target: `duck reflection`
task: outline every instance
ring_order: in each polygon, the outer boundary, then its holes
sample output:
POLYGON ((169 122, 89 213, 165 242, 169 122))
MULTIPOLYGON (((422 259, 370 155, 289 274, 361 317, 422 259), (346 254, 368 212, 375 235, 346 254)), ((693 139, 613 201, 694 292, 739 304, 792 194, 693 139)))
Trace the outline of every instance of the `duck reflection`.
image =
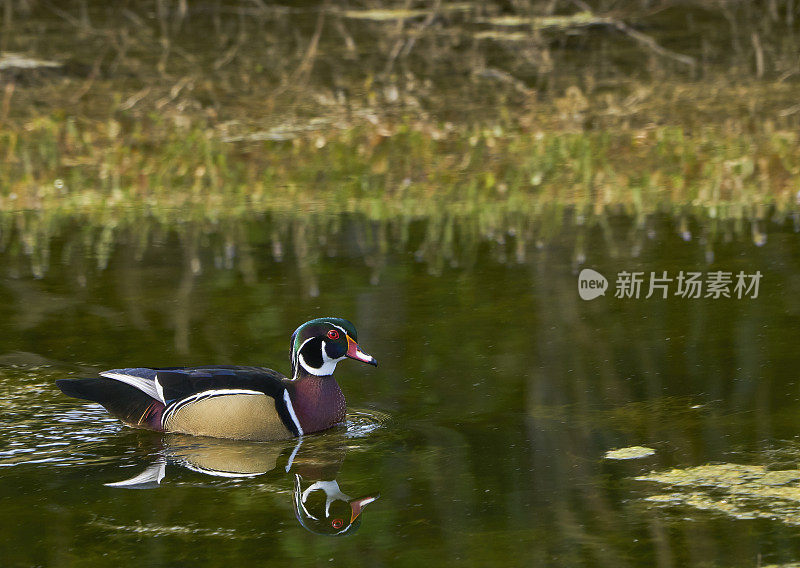
POLYGON ((360 527, 360 516, 364 507, 377 499, 379 495, 366 496, 354 499, 342 492, 336 480, 323 481, 319 480, 312 482, 303 490, 303 477, 299 474, 295 474, 295 487, 293 495, 293 503, 296 516, 301 525, 312 533, 338 536, 354 532, 360 527))
POLYGON ((282 455, 289 453, 284 470, 293 477, 292 501, 296 518, 302 527, 314 534, 340 536, 354 533, 361 524, 361 514, 365 507, 379 498, 379 494, 374 492, 354 499, 341 490, 337 478, 347 452, 345 438, 316 437, 312 440, 300 438, 294 443, 266 443, 175 435, 164 438, 164 443, 155 462, 139 474, 126 480, 105 484, 106 486, 133 489, 151 489, 159 486, 166 475, 167 464, 172 463, 208 475, 231 478, 243 478, 259 476, 277 469, 282 455))

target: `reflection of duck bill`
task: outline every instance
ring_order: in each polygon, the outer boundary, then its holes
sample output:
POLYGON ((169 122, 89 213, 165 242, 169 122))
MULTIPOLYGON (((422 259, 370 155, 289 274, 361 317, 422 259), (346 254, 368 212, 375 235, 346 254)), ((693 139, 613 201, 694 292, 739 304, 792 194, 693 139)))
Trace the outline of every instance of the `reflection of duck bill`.
POLYGON ((351 519, 351 524, 358 518, 362 511, 365 506, 377 500, 380 496, 380 494, 376 494, 378 495, 364 497, 354 500, 350 502, 351 512, 352 510, 351 519))

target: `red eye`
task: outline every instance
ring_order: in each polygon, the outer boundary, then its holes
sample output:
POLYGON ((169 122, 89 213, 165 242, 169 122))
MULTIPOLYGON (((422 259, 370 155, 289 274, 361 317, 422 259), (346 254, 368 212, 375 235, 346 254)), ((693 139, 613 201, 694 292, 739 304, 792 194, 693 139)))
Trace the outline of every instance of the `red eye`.
POLYGON ((338 518, 333 520, 331 524, 334 529, 340 529, 343 525, 342 519, 338 519, 338 518))
POLYGON ((340 335, 338 331, 334 330, 331 330, 327 332, 327 337, 332 340, 336 340, 339 339, 340 335))

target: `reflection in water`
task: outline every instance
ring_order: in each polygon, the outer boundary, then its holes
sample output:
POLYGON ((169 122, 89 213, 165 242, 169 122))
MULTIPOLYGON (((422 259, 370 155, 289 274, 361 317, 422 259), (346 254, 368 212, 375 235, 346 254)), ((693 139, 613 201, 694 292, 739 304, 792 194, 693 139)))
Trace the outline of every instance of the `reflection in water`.
MULTIPOLYGON (((36 550, 67 551, 84 542, 115 542, 120 566, 146 556, 151 565, 166 565, 201 553, 212 567, 263 562, 266 549, 276 564, 351 559, 353 565, 455 565, 470 555, 473 565, 644 566, 749 566, 800 559, 800 540, 794 527, 766 517, 746 521, 681 504, 667 510, 646 499, 657 493, 672 493, 634 479, 639 475, 713 463, 733 463, 782 470, 796 469, 796 456, 771 454, 798 434, 797 336, 800 311, 799 242, 789 217, 759 225, 768 238, 753 240, 750 221, 728 222, 666 216, 643 219, 610 216, 554 229, 536 245, 548 218, 531 219, 522 232, 472 223, 379 222, 331 217, 314 228, 288 218, 243 221, 234 230, 220 225, 127 227, 116 233, 102 269, 89 246, 96 231, 56 224, 49 234, 49 266, 40 279, 33 277, 13 229, 1 258, 0 353, 14 352, 0 371, 0 496, 8 540, 26 543, 10 549, 10 565, 79 565, 80 559, 35 558, 36 550), (52 382, 143 359, 159 364, 200 362, 258 364, 286 357, 284 330, 301 320, 327 313, 350 314, 384 358, 374 374, 343 373, 341 383, 351 400, 388 411, 396 422, 362 438, 352 438, 364 424, 351 415, 344 444, 349 454, 339 473, 313 475, 297 468, 339 460, 321 457, 328 435, 308 437, 285 473, 294 445, 283 446, 274 463, 251 463, 252 477, 210 477, 173 465, 182 458, 161 452, 161 435, 121 427, 99 408, 61 397, 52 382), (575 265, 579 260, 610 279, 619 271, 740 270, 764 274, 758 299, 618 299, 610 292, 587 303, 577 294, 575 265), (382 495, 353 539, 313 539, 294 518, 297 473, 310 515, 323 520, 328 495, 337 495, 334 479, 343 495, 359 496, 379 487, 382 495), (139 474, 163 455, 166 477, 158 491, 126 491, 101 485, 139 474), (652 447, 657 453, 637 460, 603 460, 608 450, 632 446, 652 447), (37 352, 53 360, 88 363, 86 371, 21 353, 37 352), (319 296, 310 297, 307 270, 316 275, 319 296), (186 294, 184 317, 175 319, 178 294, 186 294), (90 250, 81 265, 71 251, 81 245, 90 250), (32 543, 43 518, 53 528, 32 543), (439 237, 453 245, 419 250, 439 237)), ((105 549, 88 554, 87 566, 103 565, 105 549)), ((196 466, 225 471, 225 464, 195 458, 196 466)))
POLYGON ((152 489, 158 487, 166 475, 167 463, 174 463, 203 474, 231 479, 256 477, 275 470, 281 457, 291 447, 284 470, 292 476, 292 501, 296 518, 305 529, 316 534, 335 536, 342 536, 356 532, 361 524, 361 513, 366 506, 379 498, 377 492, 353 499, 340 489, 337 478, 347 452, 347 438, 340 434, 332 433, 318 437, 312 442, 301 436, 294 445, 286 443, 265 443, 175 435, 167 435, 155 461, 141 473, 122 481, 106 483, 105 486, 132 489, 152 489))
MULTIPOLYGON (((316 297, 320 294, 319 267, 324 258, 356 258, 370 270, 369 283, 379 284, 392 253, 409 252, 433 274, 439 274, 447 267, 474 267, 479 253, 486 251, 494 261, 503 264, 529 264, 553 250, 567 253, 576 267, 586 262, 591 251, 600 243, 613 256, 638 258, 648 246, 672 234, 699 246, 706 263, 713 263, 717 249, 736 241, 762 247, 770 230, 800 231, 800 213, 790 208, 747 207, 725 208, 710 207, 639 210, 609 209, 601 213, 592 212, 588 205, 562 206, 536 202, 516 204, 497 204, 463 209, 433 206, 424 212, 327 215, 323 213, 302 216, 290 211, 202 217, 186 221, 180 209, 153 213, 132 209, 110 219, 45 212, 0 213, 0 258, 8 276, 18 278, 23 276, 44 277, 55 263, 71 265, 71 279, 84 288, 91 277, 108 268, 112 255, 124 255, 126 278, 119 282, 128 294, 145 302, 143 282, 133 267, 151 263, 165 245, 175 250, 174 267, 180 267, 179 279, 173 282, 176 294, 174 313, 179 325, 177 344, 184 345, 194 283, 205 271, 234 270, 251 286, 264 277, 260 269, 265 261, 295 263, 307 296, 316 297)), ((140 324, 145 324, 140 308, 133 300, 129 306, 140 324)), ((53 298, 40 294, 36 306, 53 298)))
POLYGON ((339 487, 337 480, 319 480, 311 482, 304 490, 304 483, 308 482, 299 474, 295 474, 295 487, 293 495, 293 500, 296 516, 301 525, 312 533, 334 536, 341 536, 355 532, 360 525, 363 508, 379 498, 379 494, 366 496, 354 499, 343 493, 339 487))

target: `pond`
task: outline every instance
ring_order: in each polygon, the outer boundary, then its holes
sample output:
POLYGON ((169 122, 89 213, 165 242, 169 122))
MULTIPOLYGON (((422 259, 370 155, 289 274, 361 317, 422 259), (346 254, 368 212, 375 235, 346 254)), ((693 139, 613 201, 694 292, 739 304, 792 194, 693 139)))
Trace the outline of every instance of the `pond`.
POLYGON ((0 545, 2 566, 222 565, 475 566, 749 566, 797 562, 800 558, 800 420, 800 352, 795 348, 800 310, 798 219, 774 216, 758 221, 698 218, 670 213, 634 218, 622 214, 588 218, 568 212, 548 230, 544 219, 528 219, 526 230, 422 219, 374 221, 355 215, 269 215, 169 226, 144 213, 105 227, 67 216, 51 221, 31 212, 3 216, 0 259, 0 515, 4 532, 0 545), (336 372, 349 404, 347 422, 334 430, 280 443, 232 442, 134 430, 109 417, 99 405, 65 397, 53 384, 57 378, 87 376, 114 367, 213 364, 266 365, 287 374, 289 335, 301 322, 324 315, 347 317, 358 327, 360 345, 381 363, 377 369, 345 361, 336 372), (582 300, 578 276, 584 277, 607 282, 603 295, 582 300), (647 447, 625 460, 608 452, 637 446, 647 447), (642 280, 638 296, 626 281, 642 280), (691 273, 701 288, 687 290, 691 273), (362 512, 351 524, 354 500, 362 512))

